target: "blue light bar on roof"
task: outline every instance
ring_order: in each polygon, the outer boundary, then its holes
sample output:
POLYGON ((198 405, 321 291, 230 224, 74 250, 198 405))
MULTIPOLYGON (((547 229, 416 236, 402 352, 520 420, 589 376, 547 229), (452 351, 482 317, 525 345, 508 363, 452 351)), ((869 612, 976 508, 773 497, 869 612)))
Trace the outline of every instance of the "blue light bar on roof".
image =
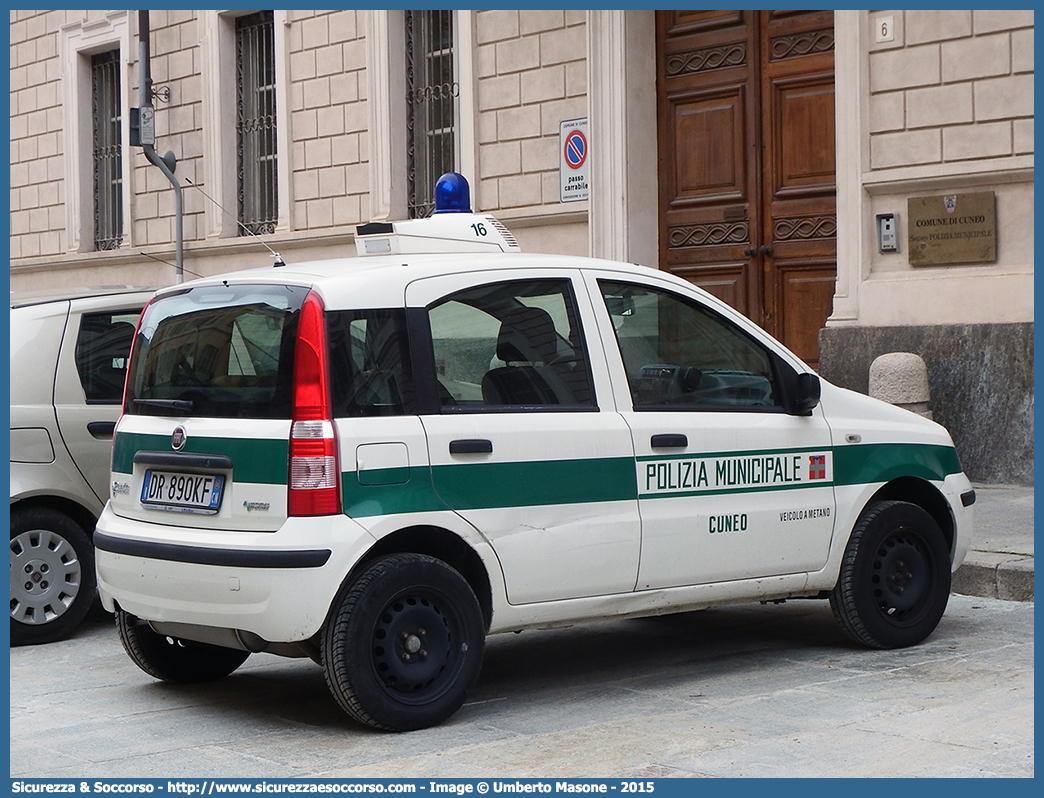
POLYGON ((464 176, 455 172, 449 172, 442 175, 437 182, 435 188, 435 213, 471 213, 469 184, 464 176))

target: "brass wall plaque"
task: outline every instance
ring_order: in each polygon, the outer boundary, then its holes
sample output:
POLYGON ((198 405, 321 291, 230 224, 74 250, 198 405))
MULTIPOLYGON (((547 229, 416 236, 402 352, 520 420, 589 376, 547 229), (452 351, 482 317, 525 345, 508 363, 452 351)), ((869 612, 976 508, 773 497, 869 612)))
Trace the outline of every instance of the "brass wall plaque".
POLYGON ((995 192, 978 192, 908 199, 908 213, 909 261, 912 266, 973 263, 992 263, 997 261, 997 234, 995 192))

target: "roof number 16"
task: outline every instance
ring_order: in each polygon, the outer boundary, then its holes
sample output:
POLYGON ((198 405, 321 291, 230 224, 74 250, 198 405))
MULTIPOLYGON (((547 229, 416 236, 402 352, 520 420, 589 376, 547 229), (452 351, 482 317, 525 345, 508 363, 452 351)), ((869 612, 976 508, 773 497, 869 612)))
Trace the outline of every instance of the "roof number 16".
POLYGON ((480 223, 473 223, 471 226, 475 232, 476 236, 483 237, 487 235, 487 231, 484 224, 480 223))

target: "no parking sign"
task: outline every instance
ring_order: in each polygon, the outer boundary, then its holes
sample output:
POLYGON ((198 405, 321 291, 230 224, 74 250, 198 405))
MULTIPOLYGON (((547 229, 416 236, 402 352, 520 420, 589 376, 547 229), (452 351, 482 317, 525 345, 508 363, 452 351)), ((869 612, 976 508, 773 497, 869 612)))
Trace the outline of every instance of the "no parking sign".
POLYGON ((560 125, 560 201, 564 203, 589 199, 588 159, 589 160, 588 122, 587 118, 562 121, 560 125))

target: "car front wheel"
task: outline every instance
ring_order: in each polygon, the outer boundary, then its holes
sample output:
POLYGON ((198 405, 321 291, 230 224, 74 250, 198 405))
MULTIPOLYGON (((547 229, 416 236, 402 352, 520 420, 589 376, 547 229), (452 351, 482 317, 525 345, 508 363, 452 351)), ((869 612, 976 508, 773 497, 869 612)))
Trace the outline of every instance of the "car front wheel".
POLYGON ((875 648, 888 649, 916 645, 934 631, 946 607, 950 589, 950 565, 949 550, 940 527, 926 511, 916 505, 899 501, 886 501, 872 505, 858 521, 847 546, 837 584, 830 596, 830 604, 838 621, 853 640, 875 648))
POLYGON ((82 621, 95 598, 96 588, 93 546, 84 529, 69 516, 50 508, 37 507, 14 510, 11 515, 10 546, 10 633, 12 645, 48 643, 65 637, 82 621))
POLYGON ((367 725, 391 731, 408 731, 437 725, 457 712, 478 677, 484 650, 485 629, 481 609, 469 584, 456 570, 440 560, 417 554, 398 554, 374 561, 341 591, 332 608, 322 639, 322 663, 328 686, 340 706, 356 720, 367 725))

